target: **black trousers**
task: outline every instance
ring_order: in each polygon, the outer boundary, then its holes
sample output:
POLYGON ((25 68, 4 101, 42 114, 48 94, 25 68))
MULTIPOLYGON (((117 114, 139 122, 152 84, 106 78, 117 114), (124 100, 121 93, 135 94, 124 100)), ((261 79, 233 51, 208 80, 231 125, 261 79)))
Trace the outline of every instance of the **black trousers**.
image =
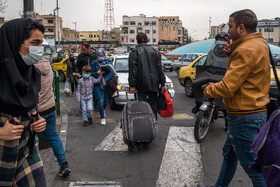
POLYGON ((137 94, 139 102, 140 101, 145 101, 149 103, 155 115, 155 116, 157 120, 157 112, 158 106, 157 102, 158 100, 158 96, 157 92, 138 92, 137 94))

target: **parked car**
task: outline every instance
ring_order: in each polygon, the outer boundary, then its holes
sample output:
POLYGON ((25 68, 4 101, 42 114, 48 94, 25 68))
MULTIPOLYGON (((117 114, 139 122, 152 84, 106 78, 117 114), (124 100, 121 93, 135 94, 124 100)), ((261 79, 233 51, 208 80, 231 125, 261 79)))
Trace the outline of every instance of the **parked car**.
MULTIPOLYGON (((69 56, 66 56, 65 58, 58 62, 54 62, 52 66, 53 70, 54 70, 58 71, 59 79, 60 82, 65 81, 66 77, 67 65, 68 60, 69 62, 69 56)), ((78 56, 78 54, 74 54, 74 59, 76 60, 78 56)))
POLYGON ((280 66, 280 54, 272 54, 273 60, 276 66, 280 66))
POLYGON ((175 60, 173 64, 173 70, 176 71, 176 72, 179 77, 180 68, 186 66, 187 66, 192 62, 202 55, 205 55, 202 53, 191 53, 189 54, 185 54, 178 58, 178 60, 175 60))
POLYGON ((180 70, 178 79, 181 86, 182 85, 184 87, 186 96, 190 97, 193 96, 193 92, 192 85, 193 87, 193 82, 196 76, 196 66, 199 65, 204 65, 204 64, 206 61, 207 55, 205 54, 200 56, 192 62, 187 66, 181 68, 180 70))
POLYGON ((171 72, 173 71, 173 62, 169 60, 163 55, 161 55, 161 57, 162 67, 164 71, 168 71, 167 70, 171 72))
MULTIPOLYGON (((134 94, 127 94, 127 98, 125 91, 129 89, 128 78, 129 67, 128 66, 128 55, 115 55, 112 60, 112 63, 119 77, 118 82, 118 87, 117 85, 118 91, 118 96, 113 98, 111 102, 111 109, 117 109, 121 107, 121 105, 125 105, 127 103, 127 99, 130 100, 134 100, 135 98, 134 94)), ((166 86, 169 93, 171 97, 171 99, 174 99, 175 91, 173 87, 173 83, 166 75, 166 86)))

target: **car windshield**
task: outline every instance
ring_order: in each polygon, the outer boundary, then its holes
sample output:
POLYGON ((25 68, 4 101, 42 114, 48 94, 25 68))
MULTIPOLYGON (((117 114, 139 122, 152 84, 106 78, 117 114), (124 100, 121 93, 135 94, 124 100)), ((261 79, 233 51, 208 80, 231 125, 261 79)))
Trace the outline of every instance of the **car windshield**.
POLYGON ((167 60, 167 58, 163 55, 161 55, 161 59, 163 60, 167 60))
POLYGON ((115 62, 114 69, 115 67, 116 72, 128 72, 128 58, 117 58, 115 62))

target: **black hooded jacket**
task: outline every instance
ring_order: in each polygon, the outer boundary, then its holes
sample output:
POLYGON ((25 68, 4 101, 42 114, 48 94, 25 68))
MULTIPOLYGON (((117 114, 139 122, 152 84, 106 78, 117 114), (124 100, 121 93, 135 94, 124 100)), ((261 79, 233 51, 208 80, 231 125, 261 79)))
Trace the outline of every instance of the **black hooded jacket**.
POLYGON ((94 53, 88 54, 80 53, 82 54, 79 54, 77 59, 76 66, 77 67, 76 70, 79 71, 77 72, 81 74, 82 73, 82 69, 85 65, 89 65, 90 67, 91 63, 92 62, 97 59, 96 55, 94 53))
POLYGON ((156 50, 150 46, 145 43, 139 45, 134 49, 132 50, 129 56, 129 86, 131 87, 135 87, 138 92, 158 92, 160 86, 165 86, 166 79, 162 69, 161 58, 161 54, 156 50))
POLYGON ((0 112, 8 114, 14 116, 19 116, 25 114, 33 108, 36 107, 38 96, 41 86, 40 71, 33 65, 26 65, 21 56, 19 52, 20 47, 23 42, 24 28, 27 23, 28 19, 15 19, 4 24, 0 29, 0 112))

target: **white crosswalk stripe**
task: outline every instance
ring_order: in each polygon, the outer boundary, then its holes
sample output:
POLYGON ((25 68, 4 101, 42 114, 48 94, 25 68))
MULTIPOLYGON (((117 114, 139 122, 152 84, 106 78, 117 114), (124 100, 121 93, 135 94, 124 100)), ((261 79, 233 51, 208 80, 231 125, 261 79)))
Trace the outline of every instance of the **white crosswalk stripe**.
POLYGON ((169 133, 164 153, 158 177, 157 186, 188 186, 186 187, 196 186, 200 180, 202 171, 202 164, 201 159, 200 148, 199 144, 195 140, 193 134, 193 127, 170 127, 169 133))
MULTIPOLYGON (((193 127, 170 127, 164 153, 161 164, 157 184, 155 185, 164 187, 167 186, 185 186, 189 187, 196 186, 200 180, 202 176, 202 164, 201 159, 200 148, 199 144, 195 140, 193 134, 193 127)), ((100 145, 96 147, 95 151, 127 151, 127 146, 124 144, 121 130, 118 125, 100 144, 100 145)))

